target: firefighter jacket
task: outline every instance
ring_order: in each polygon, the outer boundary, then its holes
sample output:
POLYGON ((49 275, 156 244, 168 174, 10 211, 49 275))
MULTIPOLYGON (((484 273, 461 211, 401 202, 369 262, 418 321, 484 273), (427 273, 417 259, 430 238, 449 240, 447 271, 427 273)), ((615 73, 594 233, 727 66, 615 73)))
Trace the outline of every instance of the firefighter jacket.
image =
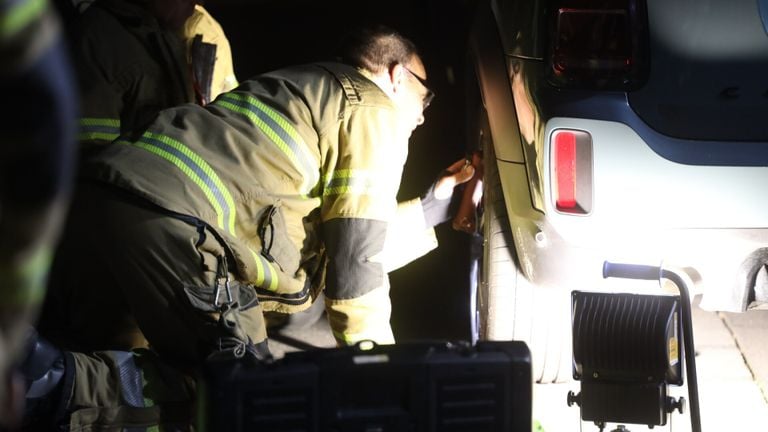
POLYGON ((73 51, 74 62, 78 73, 81 98, 80 142, 83 149, 92 149, 116 138, 121 134, 144 129, 161 109, 195 101, 186 58, 186 47, 180 35, 163 28, 149 11, 148 1, 142 0, 100 0, 95 2, 80 15, 77 30, 74 36, 73 51))
POLYGON ((427 228, 419 199, 398 205, 396 199, 411 131, 401 127, 400 114, 388 96, 377 85, 354 68, 339 64, 329 63, 300 66, 269 73, 247 81, 205 107, 190 104, 163 111, 138 140, 118 139, 87 167, 88 175, 125 188, 174 213, 193 216, 206 222, 226 242, 237 262, 238 276, 254 287, 264 310, 290 313, 306 308, 324 286, 330 323, 338 342, 346 345, 366 338, 382 343, 394 342, 389 324, 390 309, 388 272, 436 247, 433 229, 427 228))
POLYGON ((194 13, 186 20, 184 27, 184 36, 187 46, 187 60, 191 67, 196 95, 200 104, 207 104, 220 94, 231 90, 236 87, 238 82, 234 71, 231 47, 222 27, 202 5, 195 5, 194 13))
MULTIPOLYGON (((0 125, 0 379, 4 378, 8 365, 14 360, 13 355, 19 351, 45 293, 45 281, 54 247, 64 216, 71 185, 75 130, 76 101, 72 72, 59 31, 59 22, 47 0, 0 0, 0 92, 6 105, 13 108, 4 112, 0 125)), ((4 419, 5 386, 0 385, 0 425, 4 419)))

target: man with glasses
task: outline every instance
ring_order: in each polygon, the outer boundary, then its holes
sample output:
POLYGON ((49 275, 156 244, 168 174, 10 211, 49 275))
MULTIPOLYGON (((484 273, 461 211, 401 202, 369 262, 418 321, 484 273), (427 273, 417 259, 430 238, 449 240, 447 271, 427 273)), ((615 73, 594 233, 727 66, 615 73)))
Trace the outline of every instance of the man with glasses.
POLYGON ((331 328, 339 346, 370 340, 383 344, 395 342, 390 326, 389 272, 437 247, 433 226, 449 219, 448 205, 454 186, 468 180, 474 172, 459 161, 421 198, 397 204, 396 197, 412 131, 424 121, 423 112, 434 95, 425 84, 426 71, 413 43, 391 29, 378 27, 353 34, 341 49, 341 62, 311 64, 279 70, 250 79, 205 107, 191 104, 164 110, 137 139, 119 138, 81 168, 85 181, 79 185, 61 247, 56 257, 48 299, 40 326, 41 334, 74 355, 77 375, 65 406, 79 408, 72 415, 70 427, 84 427, 96 419, 115 418, 125 427, 148 427, 147 418, 172 422, 191 412, 178 409, 178 403, 193 399, 188 380, 172 387, 164 371, 175 370, 193 376, 208 357, 250 357, 260 361, 269 359, 263 312, 293 313, 306 309, 323 292, 331 328), (78 354, 112 349, 102 356, 78 354), (121 392, 85 390, 119 388, 121 392), (163 413, 164 405, 177 407, 163 413))

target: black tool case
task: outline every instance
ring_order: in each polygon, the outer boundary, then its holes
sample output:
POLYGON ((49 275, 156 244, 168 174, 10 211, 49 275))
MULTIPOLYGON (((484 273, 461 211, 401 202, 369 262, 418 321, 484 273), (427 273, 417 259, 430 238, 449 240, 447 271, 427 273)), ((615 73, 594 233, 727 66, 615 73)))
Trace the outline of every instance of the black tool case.
POLYGON ((532 387, 530 351, 523 341, 479 342, 475 345, 432 342, 389 345, 365 345, 291 353, 271 364, 258 364, 237 360, 221 360, 208 364, 200 390, 200 429, 210 431, 292 431, 352 431, 369 432, 410 431, 495 431, 530 432, 532 412, 532 387))

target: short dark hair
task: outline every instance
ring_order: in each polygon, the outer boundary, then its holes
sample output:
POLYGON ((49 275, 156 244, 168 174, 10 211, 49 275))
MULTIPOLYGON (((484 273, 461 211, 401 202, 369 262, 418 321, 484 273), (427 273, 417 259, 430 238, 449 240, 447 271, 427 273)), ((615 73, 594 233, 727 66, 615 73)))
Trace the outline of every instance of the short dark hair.
POLYGON ((375 26, 359 28, 349 33, 342 42, 339 51, 341 61, 352 66, 364 69, 373 73, 379 73, 398 63, 407 65, 418 52, 415 44, 395 30, 383 25, 375 25, 375 26))

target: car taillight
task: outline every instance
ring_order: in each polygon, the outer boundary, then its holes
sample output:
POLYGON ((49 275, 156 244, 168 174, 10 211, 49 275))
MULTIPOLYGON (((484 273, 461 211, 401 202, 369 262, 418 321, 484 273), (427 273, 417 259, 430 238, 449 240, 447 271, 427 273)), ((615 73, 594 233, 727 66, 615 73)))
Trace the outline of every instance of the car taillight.
POLYGON ((589 214, 592 209, 592 144, 591 137, 587 132, 574 130, 557 130, 552 134, 551 157, 552 187, 556 209, 562 212, 576 214, 589 214))
POLYGON ((647 36, 647 17, 644 0, 553 0, 547 14, 549 21, 549 43, 547 75, 550 83, 558 87, 628 90, 637 88, 643 84, 648 73, 647 36))

